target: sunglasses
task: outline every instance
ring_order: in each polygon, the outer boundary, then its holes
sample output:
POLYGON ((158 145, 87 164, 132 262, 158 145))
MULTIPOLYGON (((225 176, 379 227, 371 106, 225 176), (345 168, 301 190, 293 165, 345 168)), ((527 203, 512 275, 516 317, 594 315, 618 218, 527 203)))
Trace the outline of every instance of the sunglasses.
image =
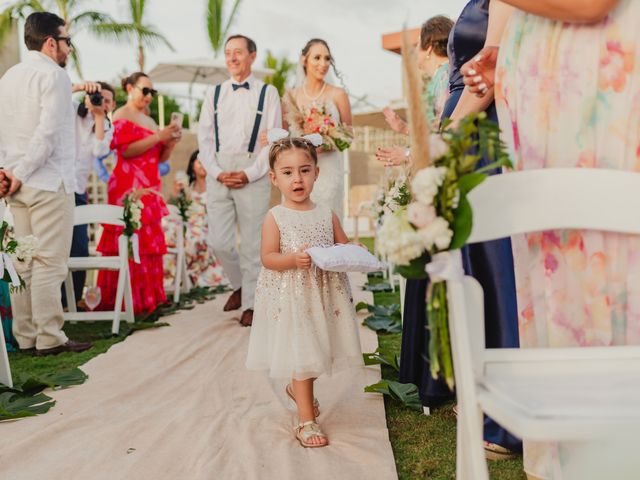
POLYGON ((134 86, 137 88, 142 92, 143 96, 152 95, 150 96, 155 97, 158 93, 158 91, 157 90, 146 87, 141 87, 137 85, 134 86))
POLYGON ((64 41, 70 48, 72 45, 72 41, 70 36, 56 36, 51 38, 55 39, 53 40, 60 41, 64 41))

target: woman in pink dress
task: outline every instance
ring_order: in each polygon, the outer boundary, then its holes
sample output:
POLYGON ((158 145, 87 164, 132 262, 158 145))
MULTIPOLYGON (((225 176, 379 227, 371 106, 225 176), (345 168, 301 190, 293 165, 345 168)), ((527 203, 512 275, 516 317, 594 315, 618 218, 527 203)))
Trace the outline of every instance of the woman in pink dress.
MULTIPOLYGON (((161 186, 158 164, 167 160, 180 138, 181 130, 179 126, 172 124, 161 130, 146 112, 156 92, 146 74, 137 72, 124 79, 121 84, 128 95, 128 102, 114 113, 114 132, 111 148, 117 151, 117 163, 108 183, 108 203, 121 206, 125 196, 134 191, 142 191, 143 210, 141 220, 141 227, 138 231, 140 250, 140 263, 130 262, 134 309, 135 314, 150 313, 167 300, 163 286, 163 255, 167 252, 160 219, 169 213, 160 192, 161 186)), ((117 272, 100 271, 97 284, 101 288, 102 298, 101 309, 113 309, 117 284, 117 272)), ((105 225, 97 250, 105 255, 118 255, 118 238, 124 228, 105 225)))

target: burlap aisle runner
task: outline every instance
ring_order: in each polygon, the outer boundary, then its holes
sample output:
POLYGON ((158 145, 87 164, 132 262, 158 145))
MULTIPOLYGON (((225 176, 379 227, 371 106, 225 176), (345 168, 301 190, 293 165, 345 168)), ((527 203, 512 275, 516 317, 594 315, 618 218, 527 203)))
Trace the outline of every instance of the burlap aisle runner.
MULTIPOLYGON (((172 327, 139 332, 81 367, 90 377, 86 384, 50 394, 58 404, 46 415, 0 424, 0 479, 22 480, 121 479, 133 480, 186 479, 260 480, 271 479, 389 480, 397 477, 385 419, 383 400, 379 395, 363 393, 363 386, 379 381, 379 368, 369 367, 344 372, 317 382, 321 410, 320 423, 330 437, 331 446, 319 449, 303 449, 293 437, 294 414, 285 407, 284 384, 275 385, 261 373, 245 371, 244 364, 250 329, 240 327, 233 315, 221 312, 226 296, 168 318, 172 327)), ((373 351, 377 345, 376 334, 362 327, 361 334, 364 351, 373 351)), ((371 300, 370 295, 354 287, 355 300, 371 300)), ((363 284, 364 275, 352 279, 353 286, 363 284)))

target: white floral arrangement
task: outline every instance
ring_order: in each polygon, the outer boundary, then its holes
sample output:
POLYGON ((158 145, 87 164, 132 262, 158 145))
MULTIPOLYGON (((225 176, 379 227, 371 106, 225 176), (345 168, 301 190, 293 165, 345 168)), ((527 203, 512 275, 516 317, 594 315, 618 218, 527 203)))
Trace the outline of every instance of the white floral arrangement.
MULTIPOLYGON (((411 181, 411 201, 408 205, 399 207, 391 214, 385 216, 376 236, 377 250, 396 266, 396 271, 407 278, 429 278, 428 265, 437 254, 462 248, 469 237, 472 227, 472 210, 467 198, 468 193, 486 178, 488 172, 512 165, 499 138, 499 127, 486 119, 486 114, 482 113, 464 118, 456 129, 445 129, 441 135, 431 136, 429 140, 431 161, 426 162, 429 166, 417 171, 411 181), (478 168, 478 162, 488 158, 488 165, 478 168)), ((443 377, 452 389, 454 385, 453 370, 450 350, 446 288, 446 283, 438 278, 432 278, 429 285, 427 306, 430 335, 429 350, 431 373, 434 378, 443 377)))
POLYGON ((128 237, 129 256, 133 258, 135 263, 140 263, 139 252, 139 243, 138 236, 136 232, 141 226, 141 218, 144 207, 141 197, 151 192, 146 189, 140 189, 132 192, 126 195, 123 200, 124 213, 123 214, 124 227, 123 234, 128 237))
POLYGON ((1 279, 9 284, 11 292, 18 291, 25 287, 25 282, 17 272, 13 263, 13 258, 22 263, 28 264, 32 262, 33 258, 36 254, 38 246, 38 240, 34 235, 29 235, 22 237, 14 238, 13 231, 5 220, 0 227, 0 269, 2 270, 1 279))
POLYGON ((399 208, 407 205, 411 199, 411 194, 407 179, 407 172, 401 172, 398 176, 386 179, 382 183, 375 192, 374 199, 372 203, 372 213, 376 221, 378 226, 382 225, 384 217, 389 214, 395 212, 399 208))

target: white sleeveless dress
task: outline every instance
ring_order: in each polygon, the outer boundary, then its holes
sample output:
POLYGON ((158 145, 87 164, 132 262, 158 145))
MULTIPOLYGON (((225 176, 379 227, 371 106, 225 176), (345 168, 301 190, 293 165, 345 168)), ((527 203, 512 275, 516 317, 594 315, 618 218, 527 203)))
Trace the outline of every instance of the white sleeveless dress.
MULTIPOLYGON (((325 205, 331 208, 336 214, 339 220, 343 223, 344 211, 344 156, 342 152, 336 150, 328 152, 324 152, 318 155, 318 166, 320 170, 319 176, 314 186, 311 196, 312 201, 319 205, 325 205)), ((335 121, 340 123, 340 116, 338 108, 332 100, 324 102, 335 121)))
MULTIPOLYGON (((270 377, 302 380, 332 373, 350 366, 359 366, 363 365, 357 322, 348 279, 345 273, 327 272, 314 267, 310 270, 293 269, 280 272, 263 268, 258 278, 253 321, 246 364, 249 370, 267 370, 270 377)), ((280 231, 280 253, 292 253, 305 244, 312 246, 329 246, 334 244, 334 239, 331 210, 327 205, 319 204, 310 211, 297 211, 279 205, 270 210, 280 231)))

